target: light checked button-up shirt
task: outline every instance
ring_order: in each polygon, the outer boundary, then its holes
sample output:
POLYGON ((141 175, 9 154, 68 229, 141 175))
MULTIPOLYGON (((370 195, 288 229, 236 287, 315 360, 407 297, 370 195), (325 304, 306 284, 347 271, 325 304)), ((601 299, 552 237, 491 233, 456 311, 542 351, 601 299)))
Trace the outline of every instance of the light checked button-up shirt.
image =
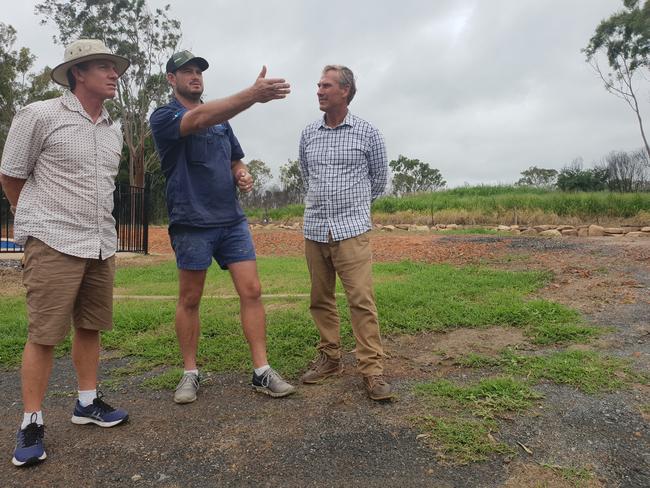
POLYGON ((344 240, 364 233, 371 229, 370 207, 372 202, 383 193, 387 182, 388 170, 386 151, 383 138, 379 131, 366 121, 348 112, 343 122, 335 128, 331 128, 326 125, 324 117, 307 126, 302 132, 299 149, 299 163, 306 191, 304 221, 304 235, 306 239, 324 243, 328 242, 330 233, 334 241, 344 240))
POLYGON ((123 142, 121 130, 110 118, 105 108, 95 124, 74 94, 67 91, 62 97, 27 105, 15 115, 5 144, 0 171, 7 176, 26 180, 18 201, 14 223, 14 239, 19 244, 24 244, 29 236, 35 237, 60 252, 77 257, 106 259, 116 252, 117 238, 113 213, 113 195, 123 142))

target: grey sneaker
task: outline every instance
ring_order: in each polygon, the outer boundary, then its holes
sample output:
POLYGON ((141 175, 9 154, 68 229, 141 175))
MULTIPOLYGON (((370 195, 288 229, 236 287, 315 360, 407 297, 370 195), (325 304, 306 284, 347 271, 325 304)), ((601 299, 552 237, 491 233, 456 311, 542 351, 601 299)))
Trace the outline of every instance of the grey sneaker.
POLYGON ((295 392, 295 387, 285 381, 281 376, 281 375, 271 368, 270 368, 259 376, 253 373, 252 386, 254 390, 269 395, 274 398, 287 396, 295 392))
POLYGON ((190 403, 195 401, 197 396, 197 392, 199 388, 199 375, 192 373, 184 373, 177 386, 174 395, 174 402, 181 404, 190 403))

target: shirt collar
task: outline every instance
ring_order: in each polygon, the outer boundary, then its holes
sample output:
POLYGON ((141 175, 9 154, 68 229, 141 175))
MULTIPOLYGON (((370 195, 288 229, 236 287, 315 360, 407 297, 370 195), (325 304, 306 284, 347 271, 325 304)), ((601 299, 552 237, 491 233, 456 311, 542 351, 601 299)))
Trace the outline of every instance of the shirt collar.
POLYGON ((323 114, 319 128, 324 129, 328 129, 332 130, 337 128, 339 127, 348 126, 353 127, 354 125, 354 117, 350 111, 348 109, 348 111, 344 119, 340 124, 333 128, 329 127, 326 123, 325 120, 325 114, 323 114))
MULTIPOLYGON (((61 103, 68 109, 72 111, 77 112, 86 118, 92 121, 90 117, 85 110, 77 97, 70 90, 66 90, 61 98, 61 103)), ((106 120, 107 125, 111 125, 113 122, 105 106, 102 106, 102 111, 96 123, 99 123, 106 120)))

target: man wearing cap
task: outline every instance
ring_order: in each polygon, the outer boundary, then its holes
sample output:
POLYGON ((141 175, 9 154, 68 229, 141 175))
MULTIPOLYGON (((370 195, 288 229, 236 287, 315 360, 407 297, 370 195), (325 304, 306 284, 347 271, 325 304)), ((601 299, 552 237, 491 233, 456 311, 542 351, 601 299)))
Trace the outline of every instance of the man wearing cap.
POLYGON ((384 141, 379 131, 366 121, 349 112, 348 107, 356 92, 355 76, 348 67, 337 65, 326 65, 322 72, 317 91, 319 107, 325 114, 302 131, 299 148, 299 163, 306 191, 304 220, 305 253, 311 280, 311 296, 310 311, 321 337, 318 347, 318 355, 302 378, 304 384, 315 384, 342 372, 339 318, 335 294, 336 274, 340 277, 349 303, 351 323, 355 339, 358 370, 361 374, 369 397, 374 400, 387 400, 393 396, 392 388, 383 375, 383 351, 372 283, 372 259, 368 233, 371 229, 370 208, 371 202, 383 193, 387 182, 388 166, 384 141))
POLYGON ((255 250, 247 221, 237 198, 237 188, 245 193, 252 190, 253 180, 242 160, 244 153, 227 120, 257 103, 285 98, 289 92, 289 84, 282 79, 267 79, 265 66, 253 85, 229 97, 202 103, 203 73, 209 66, 206 60, 187 51, 181 51, 171 56, 166 67, 168 81, 174 90, 171 102, 157 109, 150 118, 152 131, 166 181, 166 196, 169 219, 169 232, 179 271, 179 298, 176 310, 176 332, 184 364, 184 372, 173 397, 176 403, 194 402, 200 381, 196 358, 200 331, 199 308, 207 271, 214 258, 222 269, 229 271, 240 300, 240 317, 244 333, 250 348, 253 366, 252 387, 257 391, 276 397, 284 397, 294 392, 294 387, 285 381, 268 363, 266 349, 265 313, 261 298, 261 287, 257 271, 255 250))
POLYGON ((65 339, 73 323, 72 358, 78 381, 78 397, 71 421, 76 424, 93 424, 109 428, 128 419, 127 411, 110 407, 96 393, 100 346, 100 332, 112 328, 112 300, 116 245, 115 221, 112 217, 114 182, 118 169, 123 140, 119 127, 111 120, 102 102, 115 96, 118 79, 129 66, 129 60, 111 53, 100 40, 81 39, 66 47, 63 63, 54 68, 51 76, 56 83, 69 88, 61 97, 28 105, 16 113, 6 140, 0 168, 0 183, 15 213, 14 236, 17 243, 25 246, 23 275, 28 313, 28 335, 22 359, 21 377, 24 415, 12 461, 18 467, 45 460, 43 416, 41 409, 53 363, 53 348, 65 339))

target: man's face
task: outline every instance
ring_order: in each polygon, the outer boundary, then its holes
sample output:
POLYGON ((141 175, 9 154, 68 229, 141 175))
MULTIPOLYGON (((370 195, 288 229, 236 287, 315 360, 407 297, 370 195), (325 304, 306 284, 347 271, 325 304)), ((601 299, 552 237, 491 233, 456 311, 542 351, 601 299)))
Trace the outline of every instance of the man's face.
POLYGON ((109 60, 101 60, 94 60, 87 62, 86 69, 73 68, 77 81, 78 85, 83 84, 87 92, 96 96, 104 100, 114 98, 116 94, 118 75, 115 63, 109 60))
POLYGON ((324 73, 317 85, 318 87, 317 94, 319 102, 319 109, 325 112, 332 110, 342 109, 347 107, 347 99, 349 92, 349 87, 341 87, 339 83, 340 77, 339 72, 332 70, 330 70, 324 73))
POLYGON ((196 63, 191 62, 182 66, 174 73, 170 73, 167 75, 170 83, 177 94, 194 101, 199 101, 203 93, 204 88, 203 83, 202 71, 196 63))

